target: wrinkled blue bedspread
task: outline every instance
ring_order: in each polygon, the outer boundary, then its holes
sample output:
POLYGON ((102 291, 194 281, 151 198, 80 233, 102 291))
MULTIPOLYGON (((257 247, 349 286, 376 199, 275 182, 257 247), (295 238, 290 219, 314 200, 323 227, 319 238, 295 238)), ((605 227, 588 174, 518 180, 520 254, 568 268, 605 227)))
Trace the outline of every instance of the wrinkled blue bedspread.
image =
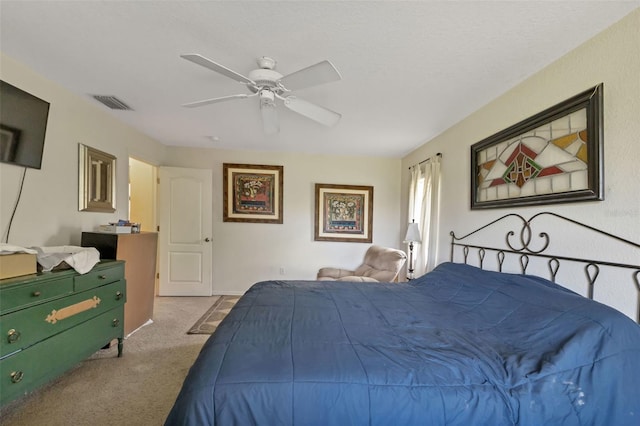
POLYGON ((444 263, 425 276, 408 283, 359 283, 320 281, 270 281, 257 283, 243 296, 207 342, 187 376, 166 425, 438 425, 450 424, 469 425, 640 425, 640 327, 629 318, 608 307, 589 300, 538 277, 491 272, 464 265, 444 263))

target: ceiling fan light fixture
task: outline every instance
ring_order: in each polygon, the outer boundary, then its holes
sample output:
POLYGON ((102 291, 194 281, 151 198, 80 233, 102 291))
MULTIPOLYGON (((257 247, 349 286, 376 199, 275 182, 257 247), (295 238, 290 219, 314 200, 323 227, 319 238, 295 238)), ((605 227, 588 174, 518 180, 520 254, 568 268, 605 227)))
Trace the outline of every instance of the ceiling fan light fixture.
POLYGON ((260 107, 263 125, 263 129, 266 134, 275 134, 279 132, 279 124, 276 107, 275 98, 275 94, 271 91, 267 89, 263 89, 259 91, 260 103, 260 107))
POLYGON ((267 89, 264 89, 259 92, 261 107, 265 106, 268 107, 275 107, 275 94, 271 91, 267 89))

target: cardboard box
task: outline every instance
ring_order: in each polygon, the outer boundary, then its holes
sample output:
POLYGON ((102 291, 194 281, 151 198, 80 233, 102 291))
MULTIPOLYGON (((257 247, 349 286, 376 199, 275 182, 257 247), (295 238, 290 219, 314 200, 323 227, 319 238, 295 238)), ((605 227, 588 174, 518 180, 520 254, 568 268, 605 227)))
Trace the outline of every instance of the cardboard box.
POLYGON ((131 233, 132 231, 132 227, 130 226, 107 225, 100 225, 98 229, 98 232, 107 233, 114 233, 118 234, 125 233, 131 233))
POLYGON ((0 279, 10 278, 24 275, 35 274, 37 271, 37 260, 35 254, 17 253, 12 253, 14 254, 0 255, 0 279))

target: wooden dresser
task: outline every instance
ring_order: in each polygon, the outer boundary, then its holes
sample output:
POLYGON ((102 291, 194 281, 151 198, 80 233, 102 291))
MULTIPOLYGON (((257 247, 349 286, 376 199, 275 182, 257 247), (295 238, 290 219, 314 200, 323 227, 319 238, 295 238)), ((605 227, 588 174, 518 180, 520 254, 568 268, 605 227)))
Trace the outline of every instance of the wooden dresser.
POLYGON ((125 277, 127 284, 127 300, 125 307, 124 329, 126 336, 145 324, 153 317, 155 293, 156 262, 158 233, 150 232, 116 234, 92 232, 82 232, 81 245, 85 247, 95 247, 100 253, 100 259, 118 259, 126 262, 125 277))
POLYGON ((124 277, 124 261, 102 261, 89 272, 82 276, 73 270, 56 271, 0 280, 0 406, 57 377, 113 340, 118 338, 118 357, 122 355, 124 332, 124 306, 126 299, 126 283, 124 277))

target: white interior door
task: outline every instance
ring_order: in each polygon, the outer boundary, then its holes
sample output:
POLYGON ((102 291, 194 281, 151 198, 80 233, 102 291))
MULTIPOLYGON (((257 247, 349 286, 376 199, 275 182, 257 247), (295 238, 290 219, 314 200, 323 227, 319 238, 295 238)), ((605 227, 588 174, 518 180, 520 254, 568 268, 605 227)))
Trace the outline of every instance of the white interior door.
POLYGON ((212 296, 212 170, 169 167, 159 167, 159 249, 160 253, 159 274, 159 296, 212 296))

